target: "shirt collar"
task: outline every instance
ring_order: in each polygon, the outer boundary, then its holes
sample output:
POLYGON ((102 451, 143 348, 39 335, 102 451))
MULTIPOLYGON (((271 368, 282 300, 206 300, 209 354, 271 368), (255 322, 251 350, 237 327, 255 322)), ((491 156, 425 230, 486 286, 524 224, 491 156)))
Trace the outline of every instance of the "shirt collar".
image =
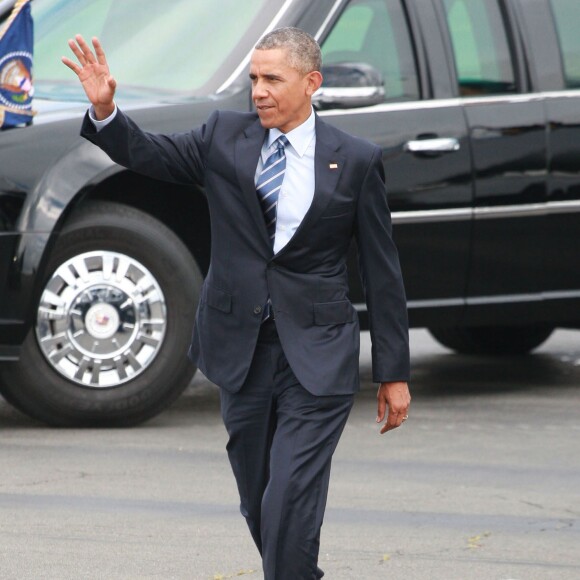
MULTIPOLYGON (((287 133, 285 135, 293 148, 300 157, 301 157, 305 154, 315 135, 315 116, 313 108, 309 117, 303 123, 287 133)), ((279 129, 274 128, 269 130, 267 141, 267 150, 283 133, 279 129)))

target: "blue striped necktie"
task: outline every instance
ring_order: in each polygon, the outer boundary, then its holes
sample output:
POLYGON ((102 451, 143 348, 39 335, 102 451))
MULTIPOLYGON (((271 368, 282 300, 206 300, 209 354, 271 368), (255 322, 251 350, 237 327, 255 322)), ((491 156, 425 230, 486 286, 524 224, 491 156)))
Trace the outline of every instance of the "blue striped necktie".
POLYGON ((256 185, 257 193, 264 216, 269 237, 273 247, 275 236, 278 198, 282 185, 286 168, 286 163, 285 148, 289 143, 288 139, 282 135, 274 142, 276 149, 267 159, 258 178, 256 185))

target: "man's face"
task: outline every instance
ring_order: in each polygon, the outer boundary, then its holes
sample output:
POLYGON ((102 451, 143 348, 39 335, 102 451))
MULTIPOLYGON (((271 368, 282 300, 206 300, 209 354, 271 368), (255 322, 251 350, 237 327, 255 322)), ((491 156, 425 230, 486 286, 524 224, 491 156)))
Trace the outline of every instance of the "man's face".
POLYGON ((285 49, 272 49, 268 50, 255 50, 251 58, 250 75, 252 82, 252 98, 257 110, 263 128, 277 128, 285 134, 305 121, 310 115, 312 94, 319 88, 322 78, 319 72, 312 72, 305 75, 289 65, 285 49))

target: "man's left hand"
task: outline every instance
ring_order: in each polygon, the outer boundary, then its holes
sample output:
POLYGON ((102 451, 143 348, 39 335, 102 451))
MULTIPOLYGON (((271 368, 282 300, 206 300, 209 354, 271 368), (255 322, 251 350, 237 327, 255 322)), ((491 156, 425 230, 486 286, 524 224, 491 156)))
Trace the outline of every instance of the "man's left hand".
POLYGON ((385 382, 380 385, 377 393, 378 405, 378 414, 376 420, 377 423, 383 422, 388 408, 387 422, 382 426, 380 433, 383 434, 398 427, 408 418, 408 414, 411 398, 407 382, 385 382))

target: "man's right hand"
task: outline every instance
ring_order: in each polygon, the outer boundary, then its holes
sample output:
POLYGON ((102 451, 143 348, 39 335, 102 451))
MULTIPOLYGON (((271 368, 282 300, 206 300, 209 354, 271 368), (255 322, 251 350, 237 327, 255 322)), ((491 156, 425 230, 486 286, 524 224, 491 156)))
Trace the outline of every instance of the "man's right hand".
POLYGON ((80 34, 68 42, 80 65, 66 57, 62 57, 62 62, 76 73, 94 109, 96 120, 104 120, 113 113, 115 109, 114 98, 116 83, 115 79, 111 76, 103 48, 96 36, 92 40, 94 53, 80 34))

